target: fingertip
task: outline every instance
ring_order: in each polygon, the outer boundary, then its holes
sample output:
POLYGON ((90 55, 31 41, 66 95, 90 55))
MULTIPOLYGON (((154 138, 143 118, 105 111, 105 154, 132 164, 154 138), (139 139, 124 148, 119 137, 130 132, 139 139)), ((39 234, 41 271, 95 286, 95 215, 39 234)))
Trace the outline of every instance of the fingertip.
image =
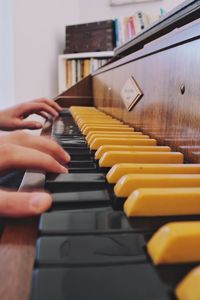
POLYGON ((38 129, 42 128, 43 126, 40 122, 36 122, 35 124, 35 128, 38 129))
POLYGON ((63 111, 63 108, 57 104, 58 106, 58 108, 60 112, 63 111))
POLYGON ((52 199, 50 195, 50 194, 43 192, 36 192, 38 193, 33 193, 30 200, 31 211, 36 214, 40 214, 44 212, 50 208, 52 204, 52 199))
POLYGON ((60 168, 60 173, 64 174, 67 173, 68 173, 68 169, 62 166, 60 168))
POLYGON ((65 159, 67 163, 71 161, 71 159, 70 155, 66 152, 65 153, 65 159))

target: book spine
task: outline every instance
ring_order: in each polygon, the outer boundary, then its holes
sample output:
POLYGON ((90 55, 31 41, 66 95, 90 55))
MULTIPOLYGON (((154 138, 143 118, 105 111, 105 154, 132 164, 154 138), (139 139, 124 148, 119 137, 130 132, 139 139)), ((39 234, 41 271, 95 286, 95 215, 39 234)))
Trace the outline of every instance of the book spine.
POLYGON ((70 60, 68 60, 68 88, 71 87, 72 83, 72 61, 70 60))
POLYGON ((129 24, 131 33, 130 38, 132 38, 135 34, 134 20, 134 16, 131 16, 129 19, 129 24))
POLYGON ((117 48, 119 45, 119 31, 118 24, 118 20, 117 17, 114 21, 114 26, 115 40, 115 44, 117 48))
POLYGON ((76 82, 76 64, 75 60, 72 60, 72 84, 70 85, 74 85, 76 82))

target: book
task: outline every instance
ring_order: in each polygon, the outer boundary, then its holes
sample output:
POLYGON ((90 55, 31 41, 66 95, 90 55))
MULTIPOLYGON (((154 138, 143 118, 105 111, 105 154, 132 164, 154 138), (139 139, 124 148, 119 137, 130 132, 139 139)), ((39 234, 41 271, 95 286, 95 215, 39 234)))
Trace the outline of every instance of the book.
POLYGON ((68 88, 75 84, 79 81, 83 79, 85 77, 94 72, 99 68, 106 64, 108 61, 108 59, 104 58, 90 58, 88 59, 70 59, 66 60, 65 64, 66 76, 66 84, 68 88))
POLYGON ((139 11, 135 13, 135 14, 128 17, 121 18, 115 19, 114 23, 115 25, 115 34, 116 46, 118 47, 122 45, 131 39, 137 34, 147 27, 149 24, 149 19, 147 15, 143 12, 139 11))

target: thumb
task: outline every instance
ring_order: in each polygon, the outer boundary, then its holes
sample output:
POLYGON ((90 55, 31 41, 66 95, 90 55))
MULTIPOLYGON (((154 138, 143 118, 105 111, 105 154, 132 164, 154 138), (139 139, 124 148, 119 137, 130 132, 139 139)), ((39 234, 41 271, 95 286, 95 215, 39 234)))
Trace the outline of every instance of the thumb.
POLYGON ((16 128, 21 129, 39 129, 43 127, 44 126, 40 123, 41 122, 33 121, 18 120, 15 122, 16 128))
POLYGON ((43 192, 17 192, 0 190, 0 215, 2 216, 15 217, 25 217, 38 215, 42 213, 48 209, 51 205, 52 204, 52 200, 51 196, 47 193, 43 192))

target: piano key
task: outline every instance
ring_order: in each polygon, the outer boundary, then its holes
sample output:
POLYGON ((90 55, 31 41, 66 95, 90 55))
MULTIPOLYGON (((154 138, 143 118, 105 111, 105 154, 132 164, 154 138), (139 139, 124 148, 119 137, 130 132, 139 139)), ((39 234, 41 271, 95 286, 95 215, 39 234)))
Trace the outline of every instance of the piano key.
POLYGON ((84 155, 89 155, 91 153, 89 149, 86 147, 77 147, 79 148, 75 147, 63 147, 63 149, 69 153, 71 156, 71 154, 78 155, 82 155, 86 154, 84 155))
POLYGON ((37 240, 36 251, 36 261, 39 266, 59 266, 64 267, 68 266, 106 264, 108 265, 120 263, 135 263, 147 261, 147 256, 144 250, 145 242, 143 234, 123 234, 91 236, 75 236, 43 237, 37 240))
POLYGON ((85 143, 85 139, 82 137, 76 137, 72 136, 68 138, 68 137, 59 138, 61 137, 58 138, 60 139, 58 139, 60 143, 62 143, 67 142, 72 140, 72 137, 74 141, 83 142, 85 143))
POLYGON ((123 175, 136 173, 136 174, 140 173, 147 174, 149 173, 154 174, 200 174, 200 164, 134 164, 120 163, 122 164, 117 164, 113 166, 107 174, 106 177, 108 182, 111 183, 116 183, 123 175))
MULTIPOLYGON (((137 230, 133 230, 128 220, 121 211, 115 211, 111 208, 95 208, 97 209, 78 210, 58 211, 54 211, 49 213, 45 213, 41 216, 40 220, 39 229, 42 235, 56 235, 71 234, 75 235, 80 234, 103 234, 118 233, 137 232, 137 230)), ((148 227, 147 232, 150 231, 148 227)))
MULTIPOLYGON (((101 126, 88 126, 81 132, 85 135, 86 135, 91 131, 95 131, 93 130, 99 131, 103 130, 104 131, 110 130, 111 128, 111 126, 99 127, 101 126)), ((119 126, 113 125, 112 128, 113 131, 119 131, 123 132, 132 131, 132 132, 135 130, 127 125, 121 125, 119 126)))
POLYGON ((100 159, 103 155, 105 152, 112 151, 134 151, 139 152, 137 151, 152 152, 169 152, 171 151, 170 147, 166 146, 132 146, 114 145, 106 145, 99 147, 95 154, 95 159, 100 159))
POLYGON ((91 133, 95 131, 91 131, 90 134, 89 132, 85 138, 88 144, 90 144, 95 138, 100 137, 105 137, 110 138, 108 137, 114 138, 112 137, 121 138, 136 138, 140 139, 145 138, 149 138, 149 136, 147 135, 135 133, 135 131, 121 132, 116 131, 115 134, 112 134, 109 130, 107 134, 106 131, 101 133, 101 131, 96 131, 96 133, 91 133))
MULTIPOLYGON (((122 134, 115 135, 114 137, 119 138, 123 138, 125 137, 129 139, 149 139, 149 136, 147 135, 134 135, 134 133, 127 136, 122 134)), ((92 135, 87 141, 87 142, 89 145, 93 143, 93 141, 97 138, 113 138, 113 135, 112 134, 108 135, 100 134, 94 134, 96 135, 92 135)))
POLYGON ((196 221, 191 222, 179 222, 169 223, 159 229, 153 236, 150 240, 147 245, 148 252, 153 260, 154 264, 168 264, 179 263, 200 262, 200 222, 196 221))
POLYGON ((76 140, 76 141, 72 139, 72 140, 65 141, 61 142, 59 142, 60 144, 63 148, 68 147, 78 147, 82 148, 83 147, 88 148, 86 142, 82 141, 80 141, 76 140))
POLYGON ((177 299, 182 300, 199 300, 200 298, 200 265, 188 273, 185 278, 181 280, 181 281, 176 288, 176 293, 177 299))
POLYGON ((82 168, 76 167, 78 168, 74 167, 72 168, 71 166, 70 169, 67 171, 71 174, 72 173, 98 173, 99 171, 99 170, 93 167, 87 168, 82 168))
POLYGON ((93 161, 93 158, 91 154, 70 154, 71 160, 72 161, 84 161, 82 160, 87 161, 93 161))
POLYGON ((34 273, 33 280, 32 295, 31 300, 42 300, 46 299, 51 300, 75 300, 84 300, 82 299, 93 300, 111 299, 120 300, 130 300, 134 294, 134 299, 141 300, 172 300, 173 298, 170 294, 171 291, 168 286, 161 282, 154 268, 149 264, 127 264, 129 265, 113 266, 96 266, 81 268, 82 267, 72 268, 47 268, 37 269, 34 273))
POLYGON ((53 201, 53 205, 65 204, 74 203, 83 203, 85 204, 89 202, 94 203, 102 202, 105 203, 110 202, 110 197, 107 190, 97 190, 93 191, 84 191, 80 192, 78 191, 74 192, 56 193, 51 194, 53 201))
POLYGON ((108 151, 103 154, 99 161, 99 166, 102 167, 111 167, 117 163, 156 163, 168 163, 166 164, 173 163, 183 163, 184 158, 182 153, 178 152, 138 152, 132 151, 134 152, 128 151, 108 151))
POLYGON ((114 188, 114 192, 117 197, 127 197, 135 190, 142 188, 146 188, 173 187, 200 187, 200 175, 192 174, 128 174, 130 175, 125 175, 122 177, 120 179, 117 183, 114 188))
MULTIPOLYGON (((111 130, 115 127, 119 128, 119 132, 121 128, 131 128, 129 127, 131 126, 120 123, 113 122, 112 120, 107 122, 106 119, 101 119, 98 121, 94 121, 90 122, 88 121, 84 122, 80 127, 80 123, 78 124, 79 128, 81 131, 82 132, 87 128, 89 129, 94 127, 94 128, 98 127, 99 128, 106 128, 101 130, 103 131, 104 130, 106 131, 107 129, 111 130)), ((98 132, 98 129, 97 130, 98 132)))
POLYGON ((59 143, 62 145, 69 144, 67 143, 73 142, 74 143, 75 142, 79 144, 86 144, 85 139, 82 138, 78 139, 74 139, 70 138, 68 139, 59 139, 59 143))
POLYGON ((110 124, 123 125, 122 123, 118 122, 117 122, 113 119, 109 117, 101 116, 94 116, 92 117, 77 117, 76 119, 76 123, 78 126, 78 127, 82 129, 82 126, 88 125, 92 124, 91 125, 97 126, 95 125, 110 124))
MULTIPOLYGON (((92 135, 101 134, 106 135, 110 135, 110 134, 114 136, 116 136, 120 134, 122 134, 122 132, 120 131, 113 132, 112 130, 108 131, 90 131, 90 133, 88 133, 86 137, 85 137, 87 141, 88 141, 88 140, 92 135)), ((123 132, 123 136, 129 137, 129 136, 133 134, 136 135, 143 135, 143 133, 141 132, 135 132, 129 131, 127 132, 123 132)))
POLYGON ((85 161, 79 160, 81 161, 74 161, 76 160, 72 161, 72 160, 68 163, 68 167, 71 168, 96 168, 96 166, 94 162, 90 160, 85 161))
POLYGON ((79 119, 79 121, 77 123, 78 126, 81 131, 87 126, 94 126, 99 125, 97 126, 102 126, 102 122, 104 126, 114 125, 118 126, 116 125, 123 125, 122 122, 114 120, 110 119, 112 120, 107 119, 93 120, 84 121, 86 120, 79 119))
POLYGON ((188 215, 200 215, 200 188, 189 188, 182 187, 178 188, 141 188, 132 192, 125 202, 124 207, 124 211, 128 217, 149 216, 155 217, 153 216, 188 215))
POLYGON ((60 235, 67 234, 65 235, 90 234, 99 234, 122 233, 126 233, 130 232, 135 233, 153 233, 168 222, 178 221, 193 220, 200 220, 200 216, 180 216, 158 217, 150 218, 146 217, 134 218, 127 219, 123 213, 123 212, 114 210, 110 206, 105 208, 90 208, 82 210, 78 210, 54 211, 47 213, 43 214, 40 219, 39 228, 42 235, 60 235))
POLYGON ((53 134, 53 138, 57 140, 62 140, 60 141, 64 140, 68 140, 74 138, 72 139, 78 140, 82 139, 82 135, 78 134, 67 134, 69 133, 65 134, 65 133, 60 134, 56 133, 58 134, 53 134))
POLYGON ((96 190, 100 188, 104 188, 105 189, 107 185, 104 174, 87 174, 83 173, 85 174, 49 174, 46 181, 45 186, 46 189, 52 192, 71 191, 77 191, 77 186, 79 190, 79 191, 88 190, 88 191, 92 190, 96 190))
POLYGON ((105 138, 96 138, 90 146, 90 149, 93 150, 97 150, 100 146, 107 145, 117 145, 142 146, 156 146, 157 141, 154 139, 140 139, 142 138, 137 139, 133 139, 129 140, 128 138, 109 138, 103 137, 105 138))

